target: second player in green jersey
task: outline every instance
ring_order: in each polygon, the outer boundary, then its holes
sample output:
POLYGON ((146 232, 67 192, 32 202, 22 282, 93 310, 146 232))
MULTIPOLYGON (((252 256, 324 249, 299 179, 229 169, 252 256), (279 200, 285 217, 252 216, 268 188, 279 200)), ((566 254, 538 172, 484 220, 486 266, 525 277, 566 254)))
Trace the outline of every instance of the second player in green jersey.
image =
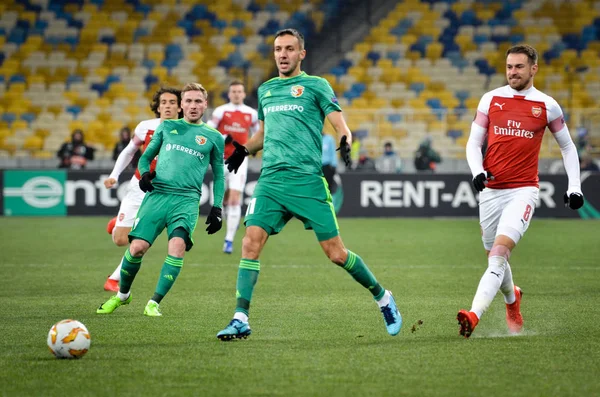
POLYGON ((214 196, 214 204, 206 221, 208 234, 216 233, 222 226, 221 211, 225 183, 223 159, 224 139, 219 132, 204 124, 201 119, 207 105, 207 92, 201 84, 191 83, 182 88, 181 103, 185 118, 177 120, 166 120, 158 127, 139 162, 139 169, 141 176, 139 184, 142 191, 147 192, 142 203, 129 236, 130 245, 124 256, 118 293, 99 307, 97 313, 108 314, 131 301, 130 288, 141 266, 142 258, 158 236, 166 227, 168 235, 168 254, 163 264, 157 286, 154 294, 145 307, 144 314, 150 316, 160 316, 159 304, 174 284, 182 268, 185 252, 190 250, 193 245, 192 235, 196 227, 203 180, 209 164, 214 172, 213 192, 214 196), (155 171, 150 172, 150 162, 160 153, 155 171))

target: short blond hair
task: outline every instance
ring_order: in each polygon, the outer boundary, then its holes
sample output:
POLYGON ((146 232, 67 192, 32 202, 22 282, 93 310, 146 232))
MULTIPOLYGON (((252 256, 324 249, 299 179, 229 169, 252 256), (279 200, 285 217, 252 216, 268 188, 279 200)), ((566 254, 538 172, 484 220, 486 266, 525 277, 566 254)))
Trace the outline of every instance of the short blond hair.
POLYGON ((202 92, 206 100, 208 100, 208 94, 207 90, 200 84, 191 82, 193 83, 188 83, 182 88, 181 93, 181 97, 183 97, 184 93, 190 91, 198 91, 202 92))

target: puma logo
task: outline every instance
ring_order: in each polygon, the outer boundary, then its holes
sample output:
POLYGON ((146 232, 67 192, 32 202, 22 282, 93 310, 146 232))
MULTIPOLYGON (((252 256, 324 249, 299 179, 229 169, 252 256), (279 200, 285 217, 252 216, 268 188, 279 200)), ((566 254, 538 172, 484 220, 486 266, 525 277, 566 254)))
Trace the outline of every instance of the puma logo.
POLYGON ((490 273, 495 275, 499 278, 500 278, 500 274, 496 273, 491 271, 490 273))
POLYGON ((505 103, 500 104, 497 102, 496 102, 492 105, 495 106, 501 107, 500 108, 502 111, 503 109, 503 105, 504 107, 505 103))

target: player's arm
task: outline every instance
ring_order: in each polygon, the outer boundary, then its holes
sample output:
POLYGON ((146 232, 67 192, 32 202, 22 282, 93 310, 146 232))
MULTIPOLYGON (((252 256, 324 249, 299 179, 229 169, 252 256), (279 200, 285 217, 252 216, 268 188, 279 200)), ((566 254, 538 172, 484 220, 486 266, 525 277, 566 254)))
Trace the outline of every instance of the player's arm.
POLYGON ((340 143, 338 149, 342 158, 342 159, 348 168, 351 164, 351 156, 352 134, 349 128, 346 123, 341 111, 331 111, 327 116, 327 118, 334 128, 340 140, 340 143))
POLYGON ((550 121, 548 127, 552 133, 560 148, 564 166, 568 177, 568 188, 564 196, 565 205, 573 209, 577 209, 583 206, 584 201, 581 187, 579 159, 576 146, 573 142, 568 128, 565 122, 563 113, 558 103, 554 102, 548 106, 548 114, 550 121))
POLYGON ((114 186, 117 182, 118 178, 123 171, 131 162, 133 158, 143 143, 135 134, 127 146, 123 150, 118 156, 115 163, 114 167, 109 177, 105 179, 104 184, 106 188, 110 188, 114 186))
POLYGON ((247 141, 245 146, 249 153, 250 154, 255 154, 259 151, 263 149, 264 139, 264 123, 263 119, 258 121, 258 126, 255 133, 253 134, 251 138, 247 141))
POLYGON ((164 123, 161 123, 157 128, 152 137, 144 152, 140 158, 138 162, 138 169, 141 175, 142 175, 150 171, 150 165, 152 161, 158 154, 162 145, 163 137, 163 127, 164 123))
POLYGON ((225 184, 224 163, 223 159, 224 153, 224 140, 219 137, 220 140, 213 146, 210 159, 211 166, 214 178, 213 183, 213 192, 214 202, 213 206, 220 208, 222 208, 222 206, 225 190, 225 184))
POLYGON ((208 225, 206 229, 208 234, 213 234, 220 230, 222 226, 222 207, 225 189, 225 181, 223 157, 224 153, 224 140, 222 136, 218 136, 210 154, 210 161, 213 173, 213 192, 214 202, 205 223, 208 225))
POLYGON ((221 111, 220 107, 217 107, 213 112, 210 119, 205 123, 212 128, 217 129, 217 128, 221 121, 223 116, 223 112, 221 111))
POLYGON ((477 191, 482 191, 485 187, 485 185, 490 175, 484 170, 482 148, 487 132, 489 124, 488 112, 490 100, 489 95, 484 95, 480 101, 476 114, 471 126, 469 137, 466 146, 466 158, 473 177, 473 185, 477 191))

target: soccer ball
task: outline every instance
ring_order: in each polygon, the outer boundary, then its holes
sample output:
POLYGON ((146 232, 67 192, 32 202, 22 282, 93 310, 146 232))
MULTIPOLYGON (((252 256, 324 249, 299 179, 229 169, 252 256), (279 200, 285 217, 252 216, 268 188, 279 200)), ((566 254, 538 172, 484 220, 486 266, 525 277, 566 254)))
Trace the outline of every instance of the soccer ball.
POLYGON ((81 322, 69 319, 66 319, 54 324, 51 328, 48 334, 47 343, 50 351, 58 358, 79 358, 86 354, 89 349, 91 340, 89 331, 81 322))

